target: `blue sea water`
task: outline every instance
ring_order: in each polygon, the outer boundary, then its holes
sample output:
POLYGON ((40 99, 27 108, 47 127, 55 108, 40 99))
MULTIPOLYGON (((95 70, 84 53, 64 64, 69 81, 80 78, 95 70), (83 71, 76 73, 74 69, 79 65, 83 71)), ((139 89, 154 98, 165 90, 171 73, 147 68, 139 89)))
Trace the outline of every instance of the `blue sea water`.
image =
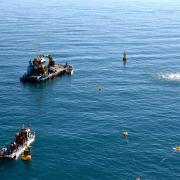
POLYGON ((0 135, 0 147, 12 140, 15 132, 24 124, 29 126, 36 131, 36 140, 32 147, 32 162, 12 161, 0 161, 0 180, 19 180, 23 179, 32 180, 107 180, 134 180, 139 176, 144 180, 180 180, 180 153, 173 151, 173 147, 180 145, 180 56, 180 0, 162 0, 158 1, 152 0, 88 0, 37 0, 0 0, 0 7, 0 135), (19 77, 25 72, 29 59, 39 53, 52 54, 57 63, 70 62, 74 67, 74 76, 64 76, 42 84, 20 84, 19 77), (122 63, 122 53, 125 48, 127 52, 127 63, 125 68, 122 63), (129 131, 129 137, 125 138, 120 134, 124 131, 129 131), (98 91, 97 86, 102 86, 102 92, 98 91))

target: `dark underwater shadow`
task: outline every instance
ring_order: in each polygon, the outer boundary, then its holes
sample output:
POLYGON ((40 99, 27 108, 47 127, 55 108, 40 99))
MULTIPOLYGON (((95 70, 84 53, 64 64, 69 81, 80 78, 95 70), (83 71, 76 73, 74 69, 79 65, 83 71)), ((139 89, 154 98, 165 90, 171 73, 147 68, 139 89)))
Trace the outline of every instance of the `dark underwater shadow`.
POLYGON ((0 169, 2 170, 6 168, 11 168, 15 166, 16 165, 16 161, 11 159, 0 159, 0 169))
POLYGON ((39 83, 22 83, 21 81, 20 89, 21 87, 22 95, 25 96, 30 101, 36 104, 39 108, 50 100, 47 100, 56 96, 65 88, 71 84, 72 76, 68 75, 64 75, 66 76, 59 76, 53 79, 51 79, 47 81, 39 83))
POLYGON ((16 180, 16 175, 17 175, 21 173, 22 173, 21 177, 22 179, 27 177, 31 175, 32 169, 32 162, 30 161, 26 161, 26 162, 19 159, 17 160, 4 159, 0 159, 0 177, 7 179, 6 178, 6 177, 11 176, 13 180, 15 178, 16 180))
POLYGON ((62 76, 59 76, 53 79, 48 80, 43 82, 37 83, 20 82, 22 87, 25 88, 30 89, 28 90, 38 89, 42 89, 42 90, 48 87, 49 89, 49 87, 53 87, 55 85, 59 83, 59 81, 61 81, 65 79, 69 80, 67 81, 71 80, 72 76, 70 75, 66 75, 62 76))

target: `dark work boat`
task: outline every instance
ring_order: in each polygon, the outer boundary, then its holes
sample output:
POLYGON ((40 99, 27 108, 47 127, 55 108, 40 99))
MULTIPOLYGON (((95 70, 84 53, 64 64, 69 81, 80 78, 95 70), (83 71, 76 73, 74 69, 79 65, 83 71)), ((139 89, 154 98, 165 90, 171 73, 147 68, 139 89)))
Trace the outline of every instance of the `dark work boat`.
POLYGON ((30 60, 29 63, 29 67, 28 65, 27 72, 19 79, 23 82, 36 82, 36 83, 45 81, 51 79, 55 78, 57 76, 65 74, 71 75, 73 72, 73 66, 67 63, 64 65, 60 64, 56 64, 51 55, 39 55, 33 59, 33 61, 30 60), (48 64, 46 66, 46 64, 48 60, 48 64))

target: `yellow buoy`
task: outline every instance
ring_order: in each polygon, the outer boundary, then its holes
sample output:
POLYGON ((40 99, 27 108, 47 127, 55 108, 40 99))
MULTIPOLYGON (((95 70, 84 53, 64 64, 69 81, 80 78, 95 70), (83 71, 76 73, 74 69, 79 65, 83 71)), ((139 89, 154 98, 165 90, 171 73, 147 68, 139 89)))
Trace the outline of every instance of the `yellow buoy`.
POLYGON ((128 133, 129 132, 125 131, 121 134, 125 137, 128 137, 128 133))
POLYGON ((180 151, 180 146, 176 146, 175 149, 175 150, 180 151))

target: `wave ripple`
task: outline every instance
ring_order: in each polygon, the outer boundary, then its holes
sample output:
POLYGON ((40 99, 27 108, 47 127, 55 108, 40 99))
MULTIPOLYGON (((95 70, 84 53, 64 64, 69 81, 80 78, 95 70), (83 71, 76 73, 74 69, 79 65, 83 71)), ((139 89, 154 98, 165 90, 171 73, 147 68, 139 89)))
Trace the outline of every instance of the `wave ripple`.
POLYGON ((172 73, 168 73, 160 74, 160 78, 168 80, 179 81, 180 81, 180 72, 176 72, 172 73))

